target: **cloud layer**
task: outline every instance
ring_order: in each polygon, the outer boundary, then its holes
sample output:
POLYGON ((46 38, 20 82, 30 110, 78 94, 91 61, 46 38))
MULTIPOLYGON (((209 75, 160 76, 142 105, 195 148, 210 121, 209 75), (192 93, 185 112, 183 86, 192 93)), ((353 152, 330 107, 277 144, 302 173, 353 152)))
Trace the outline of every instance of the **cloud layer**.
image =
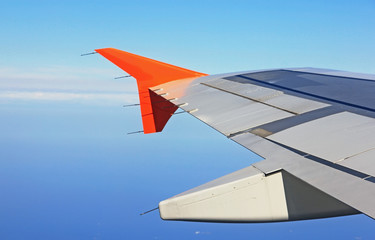
POLYGON ((134 79, 128 79, 114 80, 113 77, 117 77, 115 71, 104 69, 78 68, 59 66, 54 66, 32 69, 0 68, 0 103, 9 100, 22 100, 55 101, 72 101, 80 103, 93 104, 115 104, 134 103, 138 102, 136 83, 134 79))

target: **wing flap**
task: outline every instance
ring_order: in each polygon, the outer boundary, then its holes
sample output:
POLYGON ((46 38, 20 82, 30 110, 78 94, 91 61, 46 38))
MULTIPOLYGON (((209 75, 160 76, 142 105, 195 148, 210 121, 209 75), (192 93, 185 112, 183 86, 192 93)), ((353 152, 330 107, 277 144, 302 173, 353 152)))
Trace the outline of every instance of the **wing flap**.
POLYGON ((286 171, 277 171, 270 174, 265 174, 257 168, 250 166, 180 194, 176 196, 161 202, 159 205, 160 214, 163 219, 170 220, 200 221, 221 222, 262 222, 285 221, 309 219, 355 214, 359 211, 302 181, 286 171))
POLYGON ((232 81, 224 79, 217 79, 209 81, 203 83, 203 84, 243 97, 258 102, 289 112, 296 115, 330 106, 327 104, 316 101, 311 100, 284 94, 282 91, 276 90, 269 88, 259 86, 242 81, 232 81))
POLYGON ((371 149, 347 158, 337 163, 348 168, 353 169, 357 171, 365 173, 371 176, 375 176, 375 163, 374 165, 375 157, 375 149, 371 149))
POLYGON ((348 112, 341 112, 292 127, 267 137, 271 140, 285 145, 332 162, 338 162, 344 159, 373 148, 375 147, 375 119, 348 112))
POLYGON ((245 147, 265 157, 265 159, 252 165, 266 174, 270 174, 280 170, 284 170, 301 180, 342 202, 375 219, 375 210, 373 207, 373 196, 375 196, 375 185, 372 176, 349 168, 341 167, 341 165, 326 161, 302 152, 293 152, 292 149, 288 149, 276 143, 249 133, 244 133, 231 138, 233 140, 245 147))

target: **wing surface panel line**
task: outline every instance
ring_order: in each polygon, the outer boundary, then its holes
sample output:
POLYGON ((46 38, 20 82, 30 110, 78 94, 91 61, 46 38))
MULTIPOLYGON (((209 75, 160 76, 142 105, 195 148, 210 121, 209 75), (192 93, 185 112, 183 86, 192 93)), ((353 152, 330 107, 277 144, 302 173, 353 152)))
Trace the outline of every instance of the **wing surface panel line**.
POLYGON ((236 96, 244 98, 255 102, 260 103, 273 108, 287 112, 294 115, 298 115, 298 113, 285 109, 269 104, 262 101, 256 100, 258 99, 251 98, 247 96, 245 96, 223 89, 210 85, 206 83, 201 83, 201 84, 211 88, 218 89, 216 90, 222 91, 227 93, 232 94, 236 96))
POLYGON ((237 77, 238 77, 252 81, 265 85, 275 88, 283 89, 289 91, 303 95, 330 102, 338 103, 347 106, 357 108, 368 111, 375 112, 375 109, 355 104, 342 101, 326 97, 317 95, 294 89, 263 81, 252 78, 246 76, 240 75, 236 76, 237 77))

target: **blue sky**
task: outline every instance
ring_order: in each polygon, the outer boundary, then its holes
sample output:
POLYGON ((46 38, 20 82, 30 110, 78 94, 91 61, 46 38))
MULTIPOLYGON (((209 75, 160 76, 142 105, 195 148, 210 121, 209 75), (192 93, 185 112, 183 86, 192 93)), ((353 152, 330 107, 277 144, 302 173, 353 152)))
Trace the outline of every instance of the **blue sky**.
POLYGON ((0 8, 0 165, 0 239, 237 239, 333 239, 374 239, 374 221, 363 215, 288 223, 256 224, 223 224, 172 222, 161 221, 156 211, 141 217, 140 212, 154 208, 160 201, 186 190, 246 166, 259 159, 247 150, 237 145, 192 117, 182 114, 174 116, 162 133, 147 135, 125 135, 142 127, 138 108, 122 108, 123 104, 138 102, 135 79, 112 80, 125 74, 99 55, 80 57, 81 53, 90 52, 95 48, 113 47, 209 74, 280 67, 319 67, 375 74, 375 1, 120 1, 0 1, 0 8))

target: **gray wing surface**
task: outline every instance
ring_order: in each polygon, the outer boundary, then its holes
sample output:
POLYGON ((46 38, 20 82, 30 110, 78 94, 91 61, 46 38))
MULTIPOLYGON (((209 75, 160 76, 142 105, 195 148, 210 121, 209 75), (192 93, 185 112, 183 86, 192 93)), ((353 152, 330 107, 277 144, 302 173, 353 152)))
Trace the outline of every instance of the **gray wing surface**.
POLYGON ((178 220, 230 222, 258 222, 295 220, 363 213, 375 219, 375 207, 373 201, 375 194, 375 75, 369 75, 321 69, 300 68, 298 69, 280 69, 213 75, 197 78, 185 88, 171 82, 149 89, 166 98, 173 99, 173 103, 234 141, 264 158, 251 166, 213 181, 161 202, 159 206, 162 219, 178 220))

